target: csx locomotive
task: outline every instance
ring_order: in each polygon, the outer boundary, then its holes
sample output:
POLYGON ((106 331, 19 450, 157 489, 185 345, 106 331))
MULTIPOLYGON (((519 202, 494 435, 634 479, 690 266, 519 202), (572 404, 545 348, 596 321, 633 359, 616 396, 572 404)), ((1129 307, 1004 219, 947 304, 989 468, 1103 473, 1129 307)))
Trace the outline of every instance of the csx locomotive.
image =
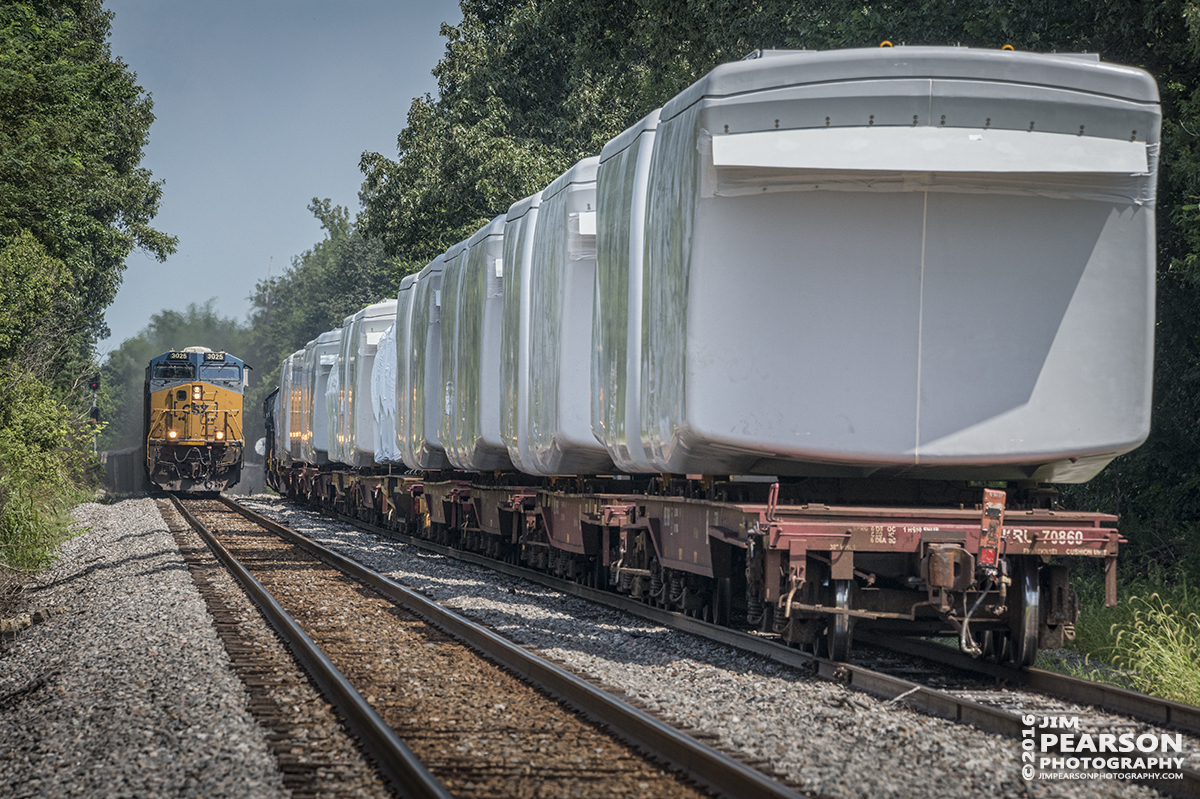
POLYGON ((189 347, 182 350, 166 352, 152 359, 147 367, 144 388, 144 427, 146 438, 146 469, 149 480, 155 485, 169 491, 218 492, 239 482, 243 463, 244 443, 242 409, 247 367, 243 361, 227 353, 215 352, 204 347, 189 347))

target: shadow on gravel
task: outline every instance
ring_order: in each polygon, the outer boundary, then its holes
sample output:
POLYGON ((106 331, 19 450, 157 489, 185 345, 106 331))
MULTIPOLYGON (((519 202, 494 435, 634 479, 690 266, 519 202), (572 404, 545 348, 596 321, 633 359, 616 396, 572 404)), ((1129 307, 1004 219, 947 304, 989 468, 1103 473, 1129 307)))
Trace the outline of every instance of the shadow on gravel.
MULTIPOLYGON (((82 578, 97 573, 119 568, 132 563, 160 558, 171 554, 175 551, 165 549, 155 552, 131 556, 118 561, 100 563, 94 562, 79 572, 52 582, 38 585, 32 590, 43 591, 63 586, 67 586, 82 578)), ((134 576, 142 576, 170 571, 187 571, 186 567, 181 561, 154 569, 142 572, 134 576)))

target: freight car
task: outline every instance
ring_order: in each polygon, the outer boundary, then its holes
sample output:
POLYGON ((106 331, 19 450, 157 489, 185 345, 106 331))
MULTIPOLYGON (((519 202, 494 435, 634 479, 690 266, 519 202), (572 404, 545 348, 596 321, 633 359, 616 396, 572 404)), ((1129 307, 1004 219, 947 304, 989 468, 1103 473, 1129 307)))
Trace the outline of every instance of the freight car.
POLYGON ((285 360, 280 392, 270 401, 270 485, 292 497, 388 527, 557 573, 721 623, 758 629, 795 645, 847 658, 855 625, 911 634, 954 634, 965 651, 1023 664, 1072 635, 1078 611, 1064 560, 1077 557, 1104 559, 1108 602, 1113 604, 1119 535, 1112 515, 1063 511, 1051 483, 1082 483, 1148 435, 1154 316, 1154 205, 1160 118, 1156 85, 1147 73, 1086 56, 914 47, 820 52, 769 52, 721 66, 556 179, 402 282, 395 303, 371 305, 285 360), (363 372, 370 362, 375 423, 367 435, 363 372))
POLYGON ((202 347, 189 347, 182 350, 166 352, 152 359, 147 367, 144 386, 145 469, 150 482, 164 490, 215 492, 234 486, 240 481, 244 452, 242 407, 248 366, 232 355, 202 347))

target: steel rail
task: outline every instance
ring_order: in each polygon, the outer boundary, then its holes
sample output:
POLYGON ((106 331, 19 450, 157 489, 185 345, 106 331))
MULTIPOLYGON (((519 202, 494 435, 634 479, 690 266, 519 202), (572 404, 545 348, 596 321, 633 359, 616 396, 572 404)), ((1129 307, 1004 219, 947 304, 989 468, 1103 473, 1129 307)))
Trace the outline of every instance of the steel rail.
POLYGON ((1035 668, 1017 668, 972 658, 961 652, 932 642, 883 634, 864 630, 857 638, 867 644, 926 659, 945 665, 983 674, 1072 702, 1093 706, 1131 716, 1156 725, 1200 735, 1200 708, 1140 693, 1132 690, 1035 668))
POLYGON ((432 600, 225 497, 222 501, 252 521, 263 526, 372 588, 384 596, 482 653, 489 658, 571 705, 591 718, 607 726, 620 737, 664 760, 693 779, 720 794, 741 799, 800 799, 803 795, 636 708, 581 678, 509 641, 432 600))
MULTIPOLYGON (((353 517, 325 509, 307 508, 368 531, 466 562, 539 583, 543 586, 636 615, 648 620, 765 657, 784 665, 814 671, 817 676, 841 683, 890 702, 901 702, 928 715, 972 725, 981 730, 1019 740, 1026 727, 1017 714, 855 665, 826 660, 776 642, 773 638, 729 629, 649 605, 626 596, 592 588, 523 567, 424 540, 366 523, 353 517)), ((1096 683, 1069 678, 1080 684, 1070 688, 1079 696, 1095 697, 1087 702, 1101 708, 1153 721, 1159 713, 1171 715, 1173 727, 1190 730, 1199 709, 1096 683), (1136 714, 1129 710, 1143 697, 1160 709, 1136 714), (1113 697, 1113 706, 1101 701, 1113 697)), ((1182 780, 1144 779, 1138 782, 1186 799, 1200 799, 1200 771, 1184 768, 1182 780)), ((1017 670, 961 656, 977 665, 975 670, 1002 678, 1017 670)), ((1041 670, 1024 670, 1032 690, 1044 690, 1039 686, 1051 682, 1041 670)), ((855 633, 856 640, 872 643, 865 634, 855 633)), ((945 647, 940 647, 949 655, 959 654, 945 647)))
POLYGON ((173 493, 170 498, 177 509, 223 564, 235 577, 275 629, 288 644, 296 657, 314 680, 327 699, 338 709, 375 763, 380 773, 404 799, 453 799, 451 795, 429 771, 277 601, 186 507, 173 493))

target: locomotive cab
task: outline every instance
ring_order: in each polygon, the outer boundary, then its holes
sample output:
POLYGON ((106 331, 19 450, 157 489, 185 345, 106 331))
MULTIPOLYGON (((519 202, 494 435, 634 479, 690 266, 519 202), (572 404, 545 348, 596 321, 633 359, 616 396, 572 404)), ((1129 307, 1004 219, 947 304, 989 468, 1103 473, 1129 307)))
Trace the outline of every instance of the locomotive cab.
POLYGON ((167 352, 152 359, 146 370, 145 393, 146 468, 150 481, 163 489, 175 491, 219 491, 239 483, 244 451, 242 406, 248 365, 228 353, 214 352, 204 347, 190 347, 183 350, 167 352))

